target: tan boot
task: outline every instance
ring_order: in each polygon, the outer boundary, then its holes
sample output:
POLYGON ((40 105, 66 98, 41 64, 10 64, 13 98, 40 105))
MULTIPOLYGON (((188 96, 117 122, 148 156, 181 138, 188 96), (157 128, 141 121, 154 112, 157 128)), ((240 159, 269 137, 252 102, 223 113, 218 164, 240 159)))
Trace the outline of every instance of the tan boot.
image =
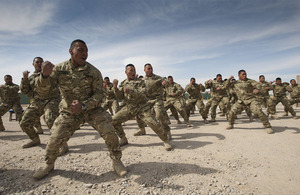
POLYGON ((36 171, 35 172, 33 176, 34 179, 39 180, 41 179, 50 173, 54 168, 54 163, 50 163, 52 164, 46 164, 46 166, 45 167, 41 167, 36 171))
POLYGON ((274 133, 273 129, 270 127, 268 128, 266 128, 266 132, 269 134, 270 134, 274 133))
POLYGON ((29 142, 23 145, 22 148, 28 148, 33 147, 39 145, 40 145, 41 141, 40 143, 40 139, 41 138, 37 137, 33 139, 29 142))
POLYGON ((208 122, 216 122, 216 120, 217 119, 213 118, 208 122))
POLYGON ((126 137, 125 136, 121 138, 119 142, 120 146, 120 147, 128 144, 128 141, 126 137))
POLYGON ((188 127, 192 127, 192 125, 188 120, 186 123, 187 128, 188 127))
POLYGON ((113 160, 113 166, 114 170, 120 177, 124 177, 127 173, 127 171, 124 165, 120 159, 116 160, 113 160))
POLYGON ((276 119, 280 118, 276 115, 274 114, 273 114, 271 114, 271 118, 276 119))
POLYGON ((5 131, 5 128, 2 123, 0 126, 0 131, 5 131))
POLYGON ((254 118, 252 114, 249 118, 249 121, 252 122, 253 122, 253 118, 254 118))
POLYGON ((299 118, 295 115, 294 117, 293 115, 293 119, 297 119, 299 118))
POLYGON ((173 149, 173 148, 170 143, 169 141, 165 141, 164 144, 165 150, 170 151, 173 149))
POLYGON ((286 112, 281 116, 288 116, 288 112, 286 112))
POLYGON ((230 124, 225 128, 228 130, 233 129, 233 125, 231 124, 230 124))
POLYGON ((146 133, 145 128, 141 128, 138 132, 134 133, 134 136, 139 136, 146 135, 146 133))
POLYGON ((59 150, 58 156, 61 156, 65 154, 69 151, 69 148, 67 143, 64 143, 63 145, 59 150))
POLYGON ((204 123, 207 124, 210 122, 206 119, 204 119, 204 123))
POLYGON ((39 127, 35 127, 35 129, 36 133, 41 134, 45 133, 44 132, 41 126, 37 126, 39 127))
POLYGON ((177 120, 177 124, 181 124, 183 123, 179 120, 177 120))

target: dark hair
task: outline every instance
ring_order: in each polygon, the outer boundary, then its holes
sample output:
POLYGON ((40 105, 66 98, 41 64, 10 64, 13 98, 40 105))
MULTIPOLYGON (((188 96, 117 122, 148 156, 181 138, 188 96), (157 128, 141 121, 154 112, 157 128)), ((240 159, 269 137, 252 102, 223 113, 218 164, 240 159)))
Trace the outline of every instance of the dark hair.
POLYGON ((281 82, 281 78, 279 76, 278 78, 277 76, 276 81, 280 80, 281 82))
POLYGON ((222 75, 221 74, 217 74, 216 77, 222 77, 222 75))
POLYGON ((43 58, 41 57, 35 57, 33 60, 34 63, 35 59, 39 59, 43 60, 43 58))
POLYGON ((127 68, 128 67, 134 67, 134 68, 136 67, 132 64, 127 64, 125 67, 125 71, 127 68))
POLYGON ((141 75, 137 77, 141 79, 142 78, 145 78, 141 75))
POLYGON ((239 75, 243 72, 247 73, 246 72, 246 71, 242 69, 238 71, 238 75, 239 75))
POLYGON ((4 79, 7 77, 13 78, 12 77, 11 75, 6 75, 5 74, 4 79))
POLYGON ((194 78, 193 76, 190 80, 191 81, 196 79, 194 78))
POLYGON ((153 66, 149 63, 146 63, 144 66, 144 68, 148 65, 153 66))
POLYGON ((77 39, 73 41, 72 42, 70 45, 70 49, 73 49, 75 44, 78 42, 83 43, 85 46, 86 44, 83 40, 77 39))
POLYGON ((266 76, 263 75, 260 75, 259 78, 259 79, 266 76))
POLYGON ((104 76, 104 80, 108 79, 110 78, 106 76, 105 78, 104 76))
POLYGON ((170 78, 174 79, 173 78, 172 76, 168 76, 168 80, 170 78))
POLYGON ((297 81, 295 79, 291 79, 290 82, 294 81, 292 80, 297 81))

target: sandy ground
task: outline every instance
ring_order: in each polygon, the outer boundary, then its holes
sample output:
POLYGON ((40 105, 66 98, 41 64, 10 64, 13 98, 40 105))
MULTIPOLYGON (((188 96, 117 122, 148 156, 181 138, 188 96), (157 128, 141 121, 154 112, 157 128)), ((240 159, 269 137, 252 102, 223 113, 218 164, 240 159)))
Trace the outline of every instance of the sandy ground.
MULTIPOLYGON (((44 124, 45 133, 41 136, 42 146, 22 150, 21 146, 29 140, 21 130, 17 122, 9 122, 7 113, 3 118, 6 131, 0 133, 0 194, 279 194, 300 194, 300 119, 294 120, 291 116, 281 117, 283 110, 280 104, 277 109, 280 119, 270 121, 275 131, 274 135, 267 134, 258 118, 251 123, 244 113, 239 115, 233 130, 226 130, 227 122, 225 117, 218 117, 215 123, 205 124, 198 113, 191 115, 191 121, 194 126, 188 129, 184 124, 178 126, 171 116, 171 122, 174 150, 169 152, 164 150, 163 144, 150 128, 146 127, 147 135, 135 138, 132 134, 138 130, 135 120, 128 121, 124 128, 130 143, 129 145, 122 147, 123 151, 122 159, 128 170, 126 178, 119 178, 113 171, 107 149, 102 138, 88 125, 82 126, 69 141, 70 152, 57 159, 55 170, 47 177, 40 181, 35 181, 32 177, 33 171, 45 163, 44 158, 46 144, 49 137, 49 131, 44 124)), ((300 108, 294 106, 298 116, 300 116, 300 108)))

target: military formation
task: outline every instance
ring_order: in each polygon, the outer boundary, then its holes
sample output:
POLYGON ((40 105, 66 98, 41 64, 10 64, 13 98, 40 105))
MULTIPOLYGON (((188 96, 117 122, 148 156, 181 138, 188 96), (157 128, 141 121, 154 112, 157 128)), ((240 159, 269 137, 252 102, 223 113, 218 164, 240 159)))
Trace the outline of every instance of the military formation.
MULTIPOLYGON (((233 129, 238 114, 245 110, 251 121, 255 117, 259 118, 269 134, 274 132, 268 118, 278 119, 276 112, 276 105, 280 102, 284 105, 285 117, 289 113, 297 120, 297 116, 291 105, 300 102, 300 87, 293 78, 290 83, 283 83, 279 77, 274 83, 265 81, 264 75, 259 76, 258 82, 247 77, 246 70, 239 70, 237 81, 232 75, 227 79, 223 79, 221 74, 217 74, 215 78, 206 81, 204 85, 196 83, 196 79, 192 78, 185 88, 175 82, 172 76, 163 77, 153 73, 153 66, 149 63, 144 65, 145 77, 137 77, 135 66, 131 63, 125 66, 126 79, 120 83, 116 78, 111 84, 109 77, 103 78, 101 72, 91 64, 87 62, 88 50, 86 43, 79 39, 72 42, 69 49, 70 59, 54 66, 51 62, 45 61, 40 57, 33 58, 34 73, 30 75, 30 71, 24 71, 20 87, 12 82, 12 76, 8 75, 4 77, 5 84, 0 86, 0 94, 1 100, 0 111, 1 117, 12 108, 16 114, 16 118, 23 132, 27 134, 30 141, 21 147, 28 148, 42 144, 38 135, 43 133, 40 123, 41 115, 51 133, 45 151, 45 165, 36 170, 33 177, 38 180, 46 176, 54 169, 56 159, 68 151, 68 141, 75 132, 82 124, 87 123, 95 129, 105 141, 115 172, 121 177, 125 176, 127 171, 121 160, 122 154, 121 147, 129 143, 123 128, 124 123, 129 120, 135 118, 140 129, 133 136, 141 136, 146 135, 145 127, 149 126, 157 135, 162 142, 165 150, 169 151, 173 149, 171 142, 172 138, 169 117, 167 112, 169 108, 178 125, 182 123, 179 118, 179 113, 187 127, 193 127, 189 119, 196 105, 205 124, 216 122, 217 109, 218 105, 222 116, 226 116, 228 123, 227 129, 233 129), (20 104, 19 90, 33 100, 24 112, 20 104), (211 98, 204 105, 202 94, 206 89, 210 90, 211 98), (268 95, 272 89, 273 96, 268 95), (290 100, 286 95, 290 92, 290 100), (210 112, 211 119, 207 120, 210 112), (263 106, 267 111, 263 112, 263 106)), ((0 116, 0 131, 6 130, 0 116)))

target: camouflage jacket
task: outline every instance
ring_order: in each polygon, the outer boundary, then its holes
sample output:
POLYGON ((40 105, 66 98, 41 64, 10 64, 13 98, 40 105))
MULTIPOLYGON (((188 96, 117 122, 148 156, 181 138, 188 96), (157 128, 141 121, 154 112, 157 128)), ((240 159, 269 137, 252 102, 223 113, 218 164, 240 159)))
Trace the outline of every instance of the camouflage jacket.
POLYGON ((290 97, 293 98, 299 98, 300 96, 300 85, 298 84, 294 85, 296 86, 291 86, 292 90, 292 92, 290 92, 290 97))
POLYGON ((210 82, 208 81, 205 82, 205 86, 206 88, 210 88, 211 90, 212 99, 213 98, 221 98, 227 96, 228 96, 228 92, 225 86, 225 82, 224 81, 218 82, 215 80, 213 80, 212 83, 208 83, 210 82))
POLYGON ((196 83, 192 85, 190 84, 186 85, 185 90, 189 95, 189 99, 197 99, 201 100, 202 98, 202 94, 200 93, 205 91, 205 87, 204 86, 200 86, 200 85, 196 83))
POLYGON ((249 104, 256 99, 256 95, 253 92, 254 89, 256 89, 260 90, 259 86, 257 84, 258 82, 254 80, 247 78, 243 82, 242 80, 238 80, 234 83, 230 83, 230 80, 225 81, 225 88, 229 88, 231 84, 232 86, 232 87, 237 96, 239 102, 247 105, 249 104))
POLYGON ((143 79, 145 82, 146 87, 147 91, 147 97, 151 100, 158 99, 163 100, 163 96, 164 90, 162 83, 165 79, 157 75, 153 74, 153 76, 149 77, 145 76, 143 79))
POLYGON ((116 99, 115 94, 113 89, 113 85, 110 81, 107 86, 107 84, 104 84, 104 89, 106 93, 106 99, 109 100, 114 100, 116 99))
POLYGON ((73 100, 77 100, 86 106, 88 112, 89 111, 101 105, 101 101, 105 95, 104 91, 103 80, 101 72, 94 66, 87 62, 82 66, 75 67, 71 62, 70 59, 55 66, 51 75, 45 79, 41 74, 39 78, 42 88, 46 88, 51 85, 52 87, 52 82, 59 86, 60 92, 62 97, 61 106, 62 111, 70 112, 69 108, 73 100))
POLYGON ((144 80, 138 79, 140 78, 135 78, 134 80, 130 80, 126 79, 120 83, 119 87, 118 89, 114 89, 116 97, 119 99, 123 99, 126 106, 130 112, 134 112, 138 111, 142 108, 146 107, 148 99, 146 95, 146 86, 144 80), (129 88, 129 93, 124 93, 124 87, 129 88))
POLYGON ((260 96, 264 96, 263 97, 269 96, 269 90, 273 89, 272 88, 272 86, 269 82, 263 81, 265 82, 258 82, 257 85, 259 86, 260 90, 260 92, 256 95, 260 96), (267 91, 266 87, 270 87, 269 88, 267 91))
POLYGON ((0 88, 0 96, 2 103, 9 104, 9 103, 13 103, 17 101, 20 101, 20 98, 18 94, 19 88, 19 86, 13 83, 11 85, 5 84, 1 85, 0 88))
POLYGON ((289 85, 285 83, 282 83, 279 85, 275 83, 275 84, 272 85, 272 87, 273 93, 275 97, 282 97, 286 96, 286 92, 290 89, 289 85))
POLYGON ((52 98, 60 98, 59 91, 59 90, 56 84, 52 80, 49 82, 50 84, 46 86, 41 86, 41 84, 39 78, 41 77, 41 73, 39 72, 35 72, 26 80, 22 79, 20 89, 21 87, 21 93, 22 93, 32 98, 36 101, 46 101, 52 98))
POLYGON ((170 82, 165 88, 166 93, 166 97, 167 101, 169 99, 175 99, 183 95, 184 93, 184 89, 178 84, 174 82, 172 83, 174 84, 170 84, 170 82), (173 92, 175 95, 176 96, 172 96, 173 92))

